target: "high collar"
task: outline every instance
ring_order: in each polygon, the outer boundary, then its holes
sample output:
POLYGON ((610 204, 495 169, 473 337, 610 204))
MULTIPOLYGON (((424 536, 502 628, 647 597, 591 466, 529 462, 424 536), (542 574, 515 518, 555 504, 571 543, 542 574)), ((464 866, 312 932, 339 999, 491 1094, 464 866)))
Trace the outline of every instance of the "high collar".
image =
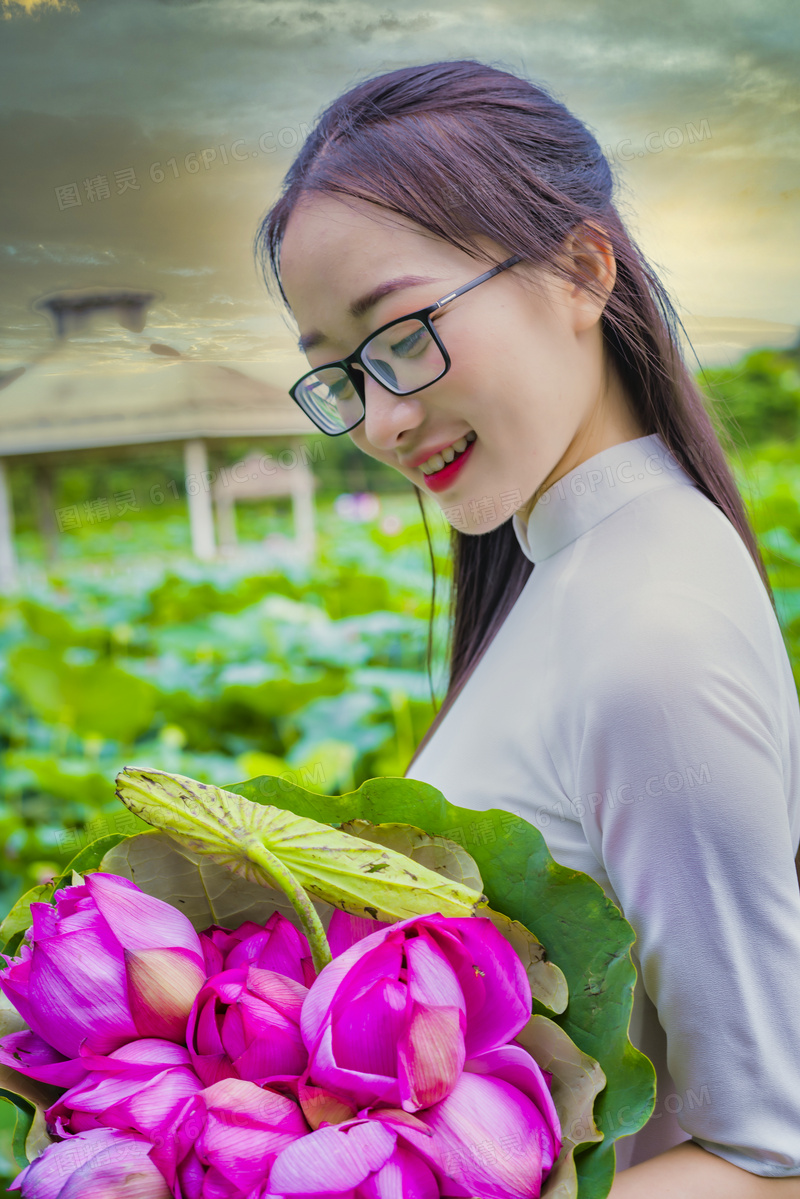
POLYGON ((526 523, 516 512, 511 519, 522 553, 534 563, 547 559, 641 494, 672 485, 695 485, 657 432, 607 448, 583 462, 554 483, 540 497, 526 523))

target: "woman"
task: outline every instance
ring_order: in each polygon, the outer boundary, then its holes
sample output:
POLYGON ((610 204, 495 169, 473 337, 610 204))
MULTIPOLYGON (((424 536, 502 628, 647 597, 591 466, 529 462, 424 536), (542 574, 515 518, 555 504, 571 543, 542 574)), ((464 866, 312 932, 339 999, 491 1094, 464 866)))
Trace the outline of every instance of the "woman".
POLYGON ((456 60, 396 70, 357 85, 325 110, 288 174, 282 195, 263 220, 255 244, 296 321, 311 370, 291 390, 298 404, 330 435, 348 434, 365 453, 391 466, 437 502, 453 528, 455 595, 450 685, 446 699, 407 772, 466 808, 513 810, 540 828, 556 861, 593 875, 636 930, 637 985, 630 1037, 658 1068, 658 1105, 644 1129, 619 1141, 613 1198, 800 1196, 800 901, 794 859, 800 839, 800 708, 766 573, 714 428, 677 347, 674 313, 665 292, 626 232, 612 201, 612 175, 589 130, 541 87, 478 62, 456 60))

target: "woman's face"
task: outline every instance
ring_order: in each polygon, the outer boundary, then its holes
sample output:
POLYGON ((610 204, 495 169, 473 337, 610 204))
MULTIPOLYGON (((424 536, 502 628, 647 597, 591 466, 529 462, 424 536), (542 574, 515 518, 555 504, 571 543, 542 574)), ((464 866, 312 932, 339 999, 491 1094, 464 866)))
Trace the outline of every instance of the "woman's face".
MULTIPOLYGON (((430 387, 399 397, 365 375, 365 420, 348 434, 363 452, 399 471, 438 502, 450 523, 465 533, 482 534, 504 523, 516 509, 528 513, 539 494, 569 470, 604 448, 643 435, 628 401, 612 378, 604 384, 600 317, 604 303, 555 276, 519 263, 452 301, 432 318, 452 361, 451 369, 430 387), (469 447, 463 465, 436 478, 443 459, 426 459, 464 439, 469 447)), ((318 335, 307 356, 310 369, 347 356, 373 331, 383 324, 431 304, 513 254, 513 250, 480 238, 492 261, 476 259, 410 221, 363 202, 343 202, 328 195, 310 195, 299 202, 287 224, 280 255, 281 280, 302 336, 318 335), (351 303, 388 281, 404 280, 356 320, 348 314, 351 303)), ((614 255, 590 244, 577 247, 609 292, 614 280, 614 255)))

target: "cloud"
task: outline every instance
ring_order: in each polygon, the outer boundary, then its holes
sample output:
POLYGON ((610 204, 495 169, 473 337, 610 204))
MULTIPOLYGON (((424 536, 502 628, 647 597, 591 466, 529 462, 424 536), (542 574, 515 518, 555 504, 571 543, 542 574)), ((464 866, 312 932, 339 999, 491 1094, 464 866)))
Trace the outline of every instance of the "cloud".
POLYGON ((245 345, 256 355, 273 337, 292 345, 283 315, 273 309, 252 260, 252 235, 318 112, 358 79, 400 66, 459 57, 477 58, 541 81, 589 124, 605 151, 628 145, 615 163, 621 205, 645 252, 658 263, 674 297, 690 312, 792 323, 797 317, 795 269, 787 252, 797 205, 796 163, 800 155, 800 89, 795 66, 800 32, 794 0, 729 0, 723 18, 716 0, 677 0, 665 9, 626 0, 387 0, 376 6, 364 0, 96 0, 90 5, 0 0, 4 22, 0 53, 0 200, 5 248, 0 251, 0 351, 48 336, 29 308, 32 297, 54 289, 104 283, 159 289, 186 339, 220 353, 245 345), (706 121, 710 136, 692 140, 687 130, 706 121))
POLYGON ((215 268, 207 266, 196 268, 185 267, 181 268, 162 267, 160 269, 162 273, 186 277, 197 277, 215 273, 215 268))
POLYGON ((47 10, 65 11, 77 13, 79 9, 75 0, 0 0, 0 18, 7 19, 24 16, 37 17, 47 10))

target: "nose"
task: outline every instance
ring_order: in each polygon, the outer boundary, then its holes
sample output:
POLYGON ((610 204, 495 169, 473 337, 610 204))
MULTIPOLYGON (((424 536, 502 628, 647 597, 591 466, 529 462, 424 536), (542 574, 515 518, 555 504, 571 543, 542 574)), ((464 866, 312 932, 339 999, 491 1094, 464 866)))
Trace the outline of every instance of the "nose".
POLYGON ((365 412, 364 427, 366 438, 375 449, 387 452, 396 450, 404 432, 415 429, 423 422, 425 415, 423 402, 418 393, 407 395, 396 395, 384 387, 365 372, 365 412))

